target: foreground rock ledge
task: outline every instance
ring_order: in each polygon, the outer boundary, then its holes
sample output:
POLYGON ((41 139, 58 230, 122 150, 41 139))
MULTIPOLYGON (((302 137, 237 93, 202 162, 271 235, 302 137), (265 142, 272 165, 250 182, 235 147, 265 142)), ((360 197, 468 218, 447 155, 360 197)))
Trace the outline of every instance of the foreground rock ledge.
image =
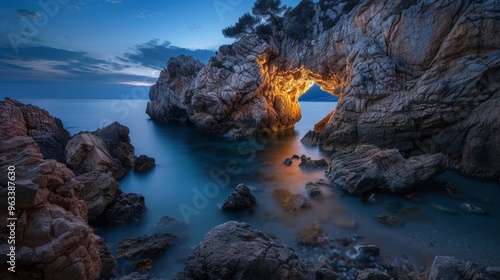
POLYGON ((447 164, 446 158, 443 154, 423 155, 405 159, 397 149, 383 150, 375 146, 369 145, 362 145, 351 151, 340 151, 333 153, 331 163, 327 173, 333 185, 342 188, 351 194, 360 195, 376 190, 394 193, 398 193, 412 191, 416 187, 445 171, 447 164))
POLYGON ((314 271, 305 262, 300 259, 292 248, 275 239, 271 238, 259 231, 252 229, 249 224, 230 221, 213 228, 204 238, 199 248, 187 260, 184 270, 174 278, 178 280, 195 279, 308 279, 314 279, 314 271))

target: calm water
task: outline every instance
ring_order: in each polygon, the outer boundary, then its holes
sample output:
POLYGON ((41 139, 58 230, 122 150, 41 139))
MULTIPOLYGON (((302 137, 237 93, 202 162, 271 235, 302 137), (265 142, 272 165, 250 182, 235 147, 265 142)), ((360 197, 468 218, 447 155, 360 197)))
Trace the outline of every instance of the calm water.
POLYGON ((285 167, 281 161, 294 154, 305 154, 315 159, 322 158, 329 159, 329 153, 300 145, 300 138, 330 111, 334 108, 335 103, 301 103, 303 118, 296 126, 295 130, 277 138, 254 141, 245 140, 237 141, 221 137, 206 135, 187 125, 161 124, 151 121, 145 113, 146 101, 128 100, 65 100, 61 101, 26 100, 22 101, 40 106, 61 119, 71 134, 81 131, 91 131, 115 121, 130 127, 130 136, 137 155, 144 154, 155 157, 158 166, 147 174, 130 173, 119 183, 124 192, 140 193, 145 196, 148 210, 144 221, 139 224, 117 227, 98 228, 95 232, 104 237, 114 253, 121 239, 154 233, 154 224, 163 216, 170 216, 180 220, 185 219, 179 208, 191 207, 197 212, 187 215, 189 222, 187 236, 153 264, 153 275, 170 278, 182 269, 185 259, 211 228, 228 220, 248 221, 253 227, 276 236, 283 242, 295 247, 300 254, 309 256, 308 251, 296 244, 297 230, 315 221, 320 223, 330 238, 352 237, 355 233, 365 236, 364 242, 379 245, 383 256, 387 259, 406 259, 418 269, 423 270, 427 268, 435 255, 449 255, 477 262, 486 266, 500 266, 500 205, 496 199, 500 198, 500 187, 494 182, 485 182, 468 178, 451 171, 442 174, 436 180, 454 182, 463 196, 459 199, 453 199, 436 192, 429 192, 423 195, 423 202, 417 203, 387 195, 380 195, 381 203, 370 205, 362 204, 358 198, 344 196, 340 191, 325 189, 327 197, 320 201, 313 201, 313 209, 292 214, 283 212, 272 197, 273 190, 280 188, 306 195, 304 187, 307 182, 324 178, 324 171, 306 172, 299 170, 296 162, 290 167, 285 167), (246 183, 254 192, 258 205, 253 213, 239 214, 225 214, 218 208, 238 183, 246 183), (387 211, 383 206, 390 201, 397 201, 415 210, 404 217, 406 223, 397 229, 377 223, 373 216, 387 211), (462 212, 456 205, 469 201, 488 211, 489 215, 483 216, 462 212), (332 221, 338 218, 356 219, 357 225, 355 230, 336 227, 332 221), (461 215, 451 215, 430 208, 432 202, 459 211, 461 215), (210 191, 208 198, 200 200, 197 194, 210 191), (228 187, 212 187, 221 182, 228 187), (236 168, 238 172, 228 173, 236 168))

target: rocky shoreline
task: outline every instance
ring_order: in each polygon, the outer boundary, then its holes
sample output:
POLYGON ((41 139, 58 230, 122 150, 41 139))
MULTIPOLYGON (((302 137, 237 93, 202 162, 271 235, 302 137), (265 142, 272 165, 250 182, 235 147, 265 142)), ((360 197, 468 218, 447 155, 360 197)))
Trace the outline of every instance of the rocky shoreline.
MULTIPOLYGON (((154 165, 154 159, 144 156, 138 164, 128 134, 128 128, 116 123, 93 132, 83 132, 70 137, 63 127, 61 122, 42 109, 10 99, 0 102, 1 121, 0 156, 0 168, 6 170, 7 166, 15 165, 17 174, 17 204, 15 213, 18 220, 16 255, 18 270, 15 279, 154 279, 148 276, 156 255, 160 255, 181 240, 188 225, 166 216, 157 224, 155 234, 125 239, 120 243, 116 257, 111 253, 104 240, 95 234, 93 227, 102 223, 111 224, 132 223, 142 220, 146 208, 144 198, 138 194, 126 194, 121 191, 117 180, 138 165, 137 172, 143 172, 154 165), (126 276, 119 276, 116 258, 134 261, 135 272, 126 276), (40 141, 40 139, 55 139, 57 135, 68 135, 64 141, 40 141), (33 130, 45 132, 37 134, 38 143, 32 136, 33 130), (63 151, 62 155, 52 151, 63 151)), ((414 271, 411 266, 395 266, 382 260, 379 253, 385 249, 363 243, 362 237, 339 239, 330 238, 317 223, 298 231, 297 239, 300 246, 311 249, 310 257, 303 259, 289 246, 272 237, 254 229, 249 224, 229 221, 210 230, 192 256, 187 259, 184 270, 177 275, 176 279, 441 279, 451 275, 465 279, 499 279, 500 268, 486 268, 450 257, 437 256, 428 272, 414 271)), ((370 179, 362 184, 378 182, 379 190, 393 192, 394 188, 379 183, 392 176, 391 164, 404 166, 402 178, 408 176, 422 183, 445 168, 442 155, 404 159, 397 153, 368 146, 348 154, 339 154, 335 157, 338 162, 334 165, 304 156, 290 156, 290 161, 299 161, 300 168, 326 169, 329 175, 345 174, 331 178, 333 185, 322 179, 305 185, 309 198, 283 190, 275 190, 275 200, 288 212, 305 211, 311 204, 310 200, 322 199, 322 188, 338 188, 350 193, 348 186, 357 186, 353 182, 364 181, 348 174, 361 170, 370 179), (343 176, 349 180, 339 180, 343 176), (377 170, 371 173, 365 170, 377 170)), ((257 211, 258 203, 248 187, 240 183, 222 206, 221 211, 240 212, 257 211)), ((0 232, 2 252, 7 250, 8 233, 5 226, 0 232)), ((410 186, 405 192, 415 192, 414 181, 397 181, 393 184, 410 186)), ((336 220, 337 226, 356 228, 356 221, 336 220)), ((479 207, 472 204, 464 204, 462 210, 482 214, 479 207)), ((1 187, 2 209, 7 209, 7 189, 1 187)), ((454 196, 454 186, 447 184, 439 187, 454 196)), ((0 277, 10 279, 4 261, 0 277)), ((3 173, 0 179, 3 187, 8 180, 3 173)), ((397 204, 387 209, 402 210, 397 204)), ((372 195, 367 201, 376 202, 377 198, 372 195)), ((7 218, 7 213, 1 212, 1 216, 7 218)), ((376 189, 369 189, 367 193, 373 193, 376 189)), ((359 195, 366 192, 351 192, 359 195)))

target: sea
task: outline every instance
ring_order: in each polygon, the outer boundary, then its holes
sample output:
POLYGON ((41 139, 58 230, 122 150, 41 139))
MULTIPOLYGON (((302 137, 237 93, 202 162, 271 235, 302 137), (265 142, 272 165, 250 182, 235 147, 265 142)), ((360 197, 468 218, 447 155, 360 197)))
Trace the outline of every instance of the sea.
MULTIPOLYGON (((219 224, 232 220, 247 222, 254 228, 276 237, 281 241, 293 247, 301 257, 313 262, 321 255, 328 255, 327 248, 311 248, 298 245, 297 236, 299 229, 318 222, 331 240, 357 237, 350 247, 362 242, 379 246, 382 258, 397 265, 406 266, 420 272, 429 268, 436 255, 451 256, 489 266, 500 266, 500 186, 497 182, 478 180, 450 170, 437 177, 436 182, 453 182, 458 188, 460 197, 452 198, 435 189, 421 193, 421 201, 412 201, 398 196, 379 194, 379 203, 368 204, 335 188, 327 187, 323 189, 326 198, 312 201, 312 208, 292 213, 284 212, 273 197, 273 190, 283 189, 306 196, 305 185, 325 178, 324 170, 302 171, 295 160, 290 167, 283 165, 284 158, 304 154, 314 159, 330 159, 330 152, 302 145, 299 140, 336 106, 336 102, 301 102, 302 117, 293 130, 278 136, 236 140, 221 136, 207 135, 191 125, 174 123, 164 124, 151 120, 145 112, 147 100, 34 100, 19 100, 40 107, 62 120, 65 127, 72 135, 82 131, 93 131, 116 121, 129 127, 131 140, 137 156, 143 154, 156 158, 157 167, 146 173, 129 172, 119 183, 122 191, 142 194, 145 198, 147 211, 143 222, 116 226, 100 226, 95 229, 115 254, 120 240, 154 233, 156 223, 165 215, 188 223, 185 235, 163 255, 153 260, 152 276, 170 279, 183 268, 187 256, 191 255, 208 231, 219 224), (239 183, 247 184, 256 197, 257 205, 252 212, 233 214, 220 211, 222 203, 239 183), (386 226, 373 218, 380 213, 394 214, 394 205, 405 210, 399 213, 405 223, 399 227, 386 226), (468 202, 487 210, 487 216, 462 211, 457 205, 468 202), (355 229, 338 227, 333 221, 341 219, 356 222, 355 229), (437 210, 433 205, 439 205, 457 212, 452 214, 437 210)), ((116 275, 124 275, 133 271, 132 262, 120 261, 121 268, 116 275)))

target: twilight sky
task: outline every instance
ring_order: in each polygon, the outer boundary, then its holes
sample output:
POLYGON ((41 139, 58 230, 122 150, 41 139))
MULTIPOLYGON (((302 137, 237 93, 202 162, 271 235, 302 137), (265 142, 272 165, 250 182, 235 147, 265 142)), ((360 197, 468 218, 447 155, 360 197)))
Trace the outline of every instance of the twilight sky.
MULTIPOLYGON (((155 82, 160 70, 164 67, 169 57, 185 54, 190 55, 205 63, 220 45, 231 43, 232 39, 224 38, 220 29, 235 23, 244 12, 250 12, 254 1, 234 0, 186 0, 182 1, 164 0, 43 0, 36 1, 23 0, 0 0, 0 98, 7 96, 15 98, 114 98, 127 96, 134 87, 150 85, 155 82)), ((295 6, 301 0, 281 0, 284 5, 295 6)))

